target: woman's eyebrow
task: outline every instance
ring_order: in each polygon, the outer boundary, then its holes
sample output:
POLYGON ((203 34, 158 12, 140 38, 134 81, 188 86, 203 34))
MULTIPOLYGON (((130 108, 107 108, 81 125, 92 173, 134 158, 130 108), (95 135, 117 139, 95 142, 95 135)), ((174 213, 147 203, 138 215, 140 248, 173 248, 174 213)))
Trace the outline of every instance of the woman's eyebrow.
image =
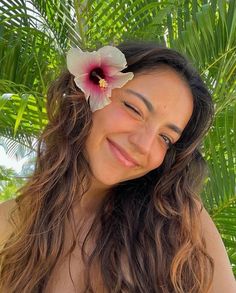
MULTIPOLYGON (((155 111, 154 108, 152 104, 146 97, 139 93, 131 89, 125 89, 125 91, 132 94, 142 100, 142 101, 146 106, 150 113, 153 113, 155 111)), ((169 123, 168 124, 164 125, 168 128, 180 135, 182 134, 183 130, 182 130, 177 126, 175 124, 169 123)))
POLYGON ((131 89, 125 89, 125 91, 130 93, 142 100, 143 102, 146 106, 149 111, 149 112, 153 113, 154 112, 154 108, 150 101, 145 97, 141 94, 131 89))
POLYGON ((183 131, 184 130, 182 130, 177 126, 175 124, 169 123, 170 124, 166 124, 165 126, 175 132, 181 136, 181 135, 183 131))

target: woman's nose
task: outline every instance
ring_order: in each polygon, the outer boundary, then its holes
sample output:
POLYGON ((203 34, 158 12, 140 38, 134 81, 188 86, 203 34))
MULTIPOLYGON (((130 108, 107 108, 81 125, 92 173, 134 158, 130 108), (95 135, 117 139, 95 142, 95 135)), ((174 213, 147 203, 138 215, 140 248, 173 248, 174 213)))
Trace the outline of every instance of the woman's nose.
POLYGON ((139 130, 134 132, 129 135, 129 142, 134 146, 137 151, 144 155, 150 152, 156 139, 156 135, 155 131, 151 130, 143 129, 139 129, 139 130))

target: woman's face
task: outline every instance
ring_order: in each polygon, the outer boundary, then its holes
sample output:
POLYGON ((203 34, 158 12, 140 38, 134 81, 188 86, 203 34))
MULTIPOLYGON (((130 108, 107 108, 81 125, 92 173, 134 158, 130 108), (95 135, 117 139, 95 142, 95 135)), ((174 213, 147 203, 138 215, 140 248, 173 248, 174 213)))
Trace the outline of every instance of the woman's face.
POLYGON ((105 187, 111 186, 120 182, 140 177, 161 165, 168 150, 169 143, 175 143, 180 137, 181 133, 187 124, 191 116, 193 109, 193 100, 191 92, 187 85, 175 71, 169 68, 164 68, 159 71, 137 75, 123 87, 112 91, 111 103, 103 109, 93 112, 93 125, 91 133, 86 142, 86 148, 89 162, 93 175, 93 182, 105 187))

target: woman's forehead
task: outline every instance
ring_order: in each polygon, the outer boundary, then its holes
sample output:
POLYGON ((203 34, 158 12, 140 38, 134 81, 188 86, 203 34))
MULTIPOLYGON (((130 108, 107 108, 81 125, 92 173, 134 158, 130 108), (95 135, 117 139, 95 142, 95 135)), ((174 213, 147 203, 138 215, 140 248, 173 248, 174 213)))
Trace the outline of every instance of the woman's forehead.
POLYGON ((176 72, 172 69, 164 68, 164 69, 151 73, 139 74, 126 84, 121 90, 125 96, 129 97, 133 100, 137 100, 138 104, 143 104, 150 114, 151 115, 164 115, 169 119, 179 121, 182 126, 186 125, 192 114, 193 108, 193 99, 191 90, 184 79, 176 72))

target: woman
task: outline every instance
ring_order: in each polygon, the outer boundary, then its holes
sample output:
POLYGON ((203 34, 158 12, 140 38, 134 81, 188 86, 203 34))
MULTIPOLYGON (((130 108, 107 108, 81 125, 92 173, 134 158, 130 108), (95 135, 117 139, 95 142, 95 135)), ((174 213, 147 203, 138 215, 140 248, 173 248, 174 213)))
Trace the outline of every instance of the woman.
POLYGON ((91 53, 72 49, 67 56, 68 69, 53 83, 48 92, 47 108, 49 123, 40 137, 35 171, 15 200, 1 205, 1 226, 3 247, 0 254, 1 264, 0 292, 47 292, 136 292, 192 292, 235 293, 235 281, 224 246, 215 226, 202 205, 199 193, 205 172, 205 162, 200 151, 201 141, 211 125, 213 113, 213 103, 210 95, 198 74, 180 54, 172 50, 149 43, 125 43, 116 48, 108 46, 91 53))

